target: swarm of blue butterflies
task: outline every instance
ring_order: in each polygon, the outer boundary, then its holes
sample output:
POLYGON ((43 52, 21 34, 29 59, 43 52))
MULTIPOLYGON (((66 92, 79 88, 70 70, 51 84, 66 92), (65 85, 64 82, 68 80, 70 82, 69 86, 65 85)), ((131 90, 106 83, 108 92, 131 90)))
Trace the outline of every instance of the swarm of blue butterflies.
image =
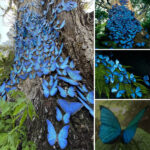
MULTIPOLYGON (((135 78, 133 73, 129 74, 131 75, 128 74, 126 69, 122 67, 122 66, 119 61, 119 60, 114 61, 109 58, 108 56, 104 56, 102 55, 96 54, 95 61, 95 67, 98 67, 100 65, 104 65, 108 70, 105 75, 104 78, 106 84, 113 84, 115 83, 115 79, 118 79, 118 83, 111 89, 111 93, 115 94, 117 99, 118 98, 119 98, 126 94, 126 90, 125 89, 121 89, 120 91, 120 85, 121 83, 125 84, 129 84, 131 85, 136 82, 136 78, 135 78)), ((133 98, 140 97, 141 99, 142 95, 142 92, 139 86, 135 89, 133 86, 133 90, 131 87, 131 95, 129 95, 133 98)))
MULTIPOLYGON (((15 57, 13 67, 13 69, 10 74, 10 79, 4 82, 0 87, 0 95, 5 101, 7 98, 7 93, 11 90, 17 89, 17 84, 24 80, 28 79, 42 78, 42 83, 43 93, 45 98, 49 98, 51 96, 55 96, 59 94, 61 98, 77 99, 81 102, 71 102, 64 99, 58 99, 58 103, 59 107, 56 108, 56 117, 57 121, 63 120, 65 124, 69 124, 70 117, 80 110, 84 105, 87 109, 93 117, 94 116, 93 109, 88 104, 94 104, 94 95, 93 91, 89 91, 83 83, 82 85, 82 77, 79 70, 75 70, 75 66, 73 61, 69 56, 65 58, 62 57, 63 43, 58 42, 60 31, 65 25, 65 20, 61 21, 57 19, 57 15, 63 11, 70 11, 77 7, 77 3, 71 1, 65 2, 63 0, 58 4, 54 7, 54 0, 52 0, 46 5, 46 9, 41 14, 28 8, 34 7, 38 9, 46 4, 42 0, 39 5, 34 2, 28 3, 18 9, 18 11, 21 15, 20 18, 22 19, 16 21, 15 28, 17 34, 15 38, 15 57), (49 22, 45 17, 50 14, 51 14, 51 20, 49 22), (60 109, 64 110, 64 117, 60 109), (52 9, 51 13, 49 11, 52 5, 52 9)), ((49 143, 52 147, 58 139, 58 143, 61 149, 66 148, 67 144, 67 140, 69 128, 69 125, 65 125, 60 131, 57 138, 57 135, 55 129, 51 121, 47 120, 48 132, 47 138, 49 143)), ((20 0, 20 4, 24 1, 20 0)))
MULTIPOLYGON (((135 18, 134 13, 135 12, 130 11, 124 4, 126 4, 125 0, 123 0, 124 3, 123 5, 116 5, 118 4, 112 6, 112 9, 109 10, 109 18, 107 22, 106 28, 107 28, 109 32, 109 36, 110 40, 114 41, 119 47, 124 48, 132 48, 134 43, 134 39, 137 33, 141 32, 142 28, 139 21, 135 18)), ((145 44, 142 43, 143 44, 139 46, 141 47, 145 45, 145 44)))

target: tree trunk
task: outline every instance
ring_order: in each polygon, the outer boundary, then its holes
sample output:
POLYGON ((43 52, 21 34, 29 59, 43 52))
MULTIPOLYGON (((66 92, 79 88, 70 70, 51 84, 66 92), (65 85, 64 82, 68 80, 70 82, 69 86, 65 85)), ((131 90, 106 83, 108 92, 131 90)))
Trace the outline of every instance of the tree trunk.
MULTIPOLYGON (((93 13, 87 14, 83 12, 80 2, 76 0, 78 7, 74 10, 67 12, 60 13, 58 19, 62 20, 66 19, 66 24, 64 28, 61 32, 61 35, 58 42, 60 43, 64 42, 63 54, 65 57, 69 56, 75 62, 76 70, 80 70, 83 80, 82 80, 89 90, 93 90, 93 52, 94 54, 93 45, 93 36, 94 38, 93 31, 93 17, 94 17, 93 13)), ((55 110, 59 96, 57 95, 53 97, 49 97, 48 99, 44 98, 43 94, 42 83, 42 79, 38 78, 31 80, 27 79, 22 83, 20 83, 18 87, 25 93, 30 100, 32 100, 39 118, 31 122, 29 119, 26 123, 28 134, 28 139, 34 141, 37 145, 37 150, 58 150, 60 149, 57 142, 53 147, 48 144, 47 137, 47 132, 48 134, 47 128, 46 119, 49 119, 53 124, 57 133, 61 130, 64 125, 63 123, 58 123, 56 120, 56 110, 55 110)), ((93 118, 85 108, 82 108, 81 110, 71 117, 70 122, 70 126, 68 138, 68 143, 67 150, 93 150, 93 118)), ((60 2, 60 0, 57 0, 56 3, 60 2)), ((70 101, 74 100, 70 98, 70 101)))

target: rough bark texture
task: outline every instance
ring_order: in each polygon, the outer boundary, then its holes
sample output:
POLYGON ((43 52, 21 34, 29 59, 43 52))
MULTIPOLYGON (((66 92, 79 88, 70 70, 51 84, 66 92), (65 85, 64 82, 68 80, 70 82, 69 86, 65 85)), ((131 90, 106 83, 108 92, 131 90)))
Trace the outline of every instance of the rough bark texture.
MULTIPOLYGON (((78 8, 70 12, 65 12, 59 15, 59 19, 61 20, 65 19, 66 21, 65 29, 61 33, 60 44, 63 40, 64 44, 63 53, 64 56, 70 56, 72 60, 74 60, 76 67, 76 69, 80 70, 83 77, 83 83, 85 83, 89 90, 93 90, 93 52, 94 54, 93 45, 93 13, 87 14, 84 13, 78 2, 78 8)), ((53 147, 48 144, 47 137, 47 128, 46 119, 49 119, 53 124, 57 133, 59 133, 60 129, 64 126, 63 122, 59 123, 56 120, 56 113, 55 109, 57 104, 58 95, 54 97, 50 97, 46 100, 43 95, 41 83, 42 83, 41 79, 37 78, 36 80, 30 80, 28 79, 21 84, 19 84, 19 88, 26 94, 29 99, 31 99, 36 109, 37 115, 38 113, 39 118, 36 118, 32 123, 29 119, 26 123, 28 134, 29 140, 34 141, 37 145, 37 150, 58 150, 60 149, 57 142, 53 147)), ((68 145, 66 150, 93 150, 93 118, 85 108, 82 108, 79 112, 72 116, 70 122, 70 126, 68 140, 68 145)), ((76 99, 69 99, 72 101, 79 101, 76 99)))
POLYGON ((78 3, 78 5, 77 9, 70 12, 64 12, 60 14, 58 18, 61 20, 65 19, 66 21, 66 25, 64 29, 61 33, 61 39, 64 43, 64 51, 63 51, 65 56, 70 56, 74 61, 77 68, 78 69, 82 72, 81 73, 85 80, 85 84, 86 84, 88 80, 88 86, 93 87, 93 60, 94 56, 93 43, 94 45, 93 39, 94 35, 93 26, 94 25, 93 12, 89 14, 87 14, 82 10, 82 6, 80 5, 80 1, 76 1, 78 3))

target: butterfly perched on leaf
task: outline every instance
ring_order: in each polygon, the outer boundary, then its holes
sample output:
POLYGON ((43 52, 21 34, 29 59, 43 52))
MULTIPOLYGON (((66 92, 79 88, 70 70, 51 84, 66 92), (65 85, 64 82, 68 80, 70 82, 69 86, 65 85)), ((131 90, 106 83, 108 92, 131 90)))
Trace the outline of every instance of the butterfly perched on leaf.
POLYGON ((112 111, 111 111, 107 108, 104 106, 100 106, 100 119, 101 123, 100 127, 99 136, 102 142, 106 144, 109 144, 115 142, 117 139, 126 144, 130 143, 134 137, 134 136, 136 132, 137 127, 138 129, 138 124, 144 115, 144 114, 148 107, 143 108, 132 120, 124 130, 122 130, 119 122, 115 115, 114 115, 112 111))
POLYGON ((116 98, 119 98, 123 96, 121 95, 125 93, 125 90, 119 90, 119 83, 117 83, 116 86, 111 89, 112 94, 113 93, 117 93, 116 96, 116 98))
POLYGON ((131 95, 132 98, 136 98, 136 95, 138 97, 142 97, 142 93, 140 87, 136 87, 135 92, 133 92, 133 89, 131 95))
POLYGON ((52 122, 47 119, 47 123, 48 131, 47 138, 50 145, 53 146, 56 142, 57 141, 61 149, 65 149, 67 147, 68 141, 67 142, 69 127, 71 126, 67 125, 66 125, 62 128, 58 134, 58 136, 53 125, 54 124, 50 123, 52 122))

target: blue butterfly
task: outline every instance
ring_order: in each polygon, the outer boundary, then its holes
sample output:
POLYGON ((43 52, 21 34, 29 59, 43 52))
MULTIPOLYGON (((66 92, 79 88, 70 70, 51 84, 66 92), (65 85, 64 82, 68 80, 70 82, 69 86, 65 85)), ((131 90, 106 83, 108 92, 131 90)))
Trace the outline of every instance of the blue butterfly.
POLYGON ((56 142, 57 140, 58 142, 58 143, 61 149, 65 149, 66 148, 68 143, 67 141, 68 135, 68 131, 70 126, 68 125, 64 126, 60 131, 58 134, 59 135, 57 135, 54 127, 52 123, 48 120, 47 119, 48 133, 47 138, 50 145, 53 146, 56 142))
POLYGON ((119 90, 119 84, 120 83, 116 84, 116 86, 111 89, 112 94, 113 93, 117 93, 116 96, 118 98, 122 96, 123 93, 124 95, 125 91, 126 90, 119 90))
POLYGON ((72 115, 78 112, 83 106, 81 103, 77 102, 69 102, 65 100, 61 99, 58 99, 57 102, 62 109, 65 113, 70 113, 68 114, 72 115))
POLYGON ((0 93, 2 96, 4 92, 5 94, 5 90, 6 84, 4 81, 3 83, 0 87, 0 93))
POLYGON ((63 81, 72 85, 77 86, 79 84, 77 82, 71 79, 69 79, 65 77, 58 76, 58 79, 63 80, 63 81))
POLYGON ((72 60, 70 63, 70 68, 73 68, 71 69, 75 68, 74 62, 72 60))
POLYGON ((150 86, 149 77, 148 75, 145 75, 143 78, 144 81, 147 86, 150 86))
POLYGON ((82 80, 82 75, 81 77, 79 73, 81 72, 79 71, 74 70, 74 71, 69 68, 66 69, 66 70, 70 78, 76 81, 78 81, 82 80))
POLYGON ((60 95, 64 98, 68 97, 67 96, 67 93, 66 92, 62 87, 58 86, 58 91, 59 89, 60 95))
POLYGON ((134 94, 133 89, 131 94, 132 98, 133 98, 137 97, 135 96, 142 97, 142 95, 140 87, 138 87, 135 89, 135 93, 134 94))
POLYGON ((67 124, 70 122, 70 115, 71 117, 70 113, 65 113, 65 115, 63 116, 59 108, 57 106, 56 108, 56 117, 57 121, 61 121, 63 118, 64 123, 67 124))
POLYGON ((60 63, 60 69, 64 69, 68 67, 68 64, 67 66, 69 59, 69 55, 64 61, 64 63, 63 61, 61 65, 60 63))
POLYGON ((123 142, 123 143, 128 144, 133 138, 136 132, 136 130, 138 126, 139 121, 141 120, 144 114, 147 109, 147 107, 146 107, 140 111, 128 125, 124 130, 121 130, 121 127, 118 120, 112 112, 107 108, 103 106, 100 106, 100 113, 101 111, 100 118, 101 123, 100 127, 99 136, 103 143, 108 144, 106 143, 111 143, 118 139, 120 137, 123 142))
POLYGON ((94 104, 94 92, 92 91, 88 93, 86 97, 89 103, 94 104))
POLYGON ((44 93, 44 95, 47 99, 49 97, 50 93, 50 91, 48 87, 48 82, 47 81, 43 79, 42 85, 44 92, 43 90, 44 93))
POLYGON ((75 87, 71 86, 69 87, 67 92, 70 97, 74 97, 76 93, 75 94, 74 88, 75 87))
POLYGON ((53 96, 57 93, 57 88, 58 80, 55 80, 54 84, 53 85, 50 90, 50 95, 53 96))

